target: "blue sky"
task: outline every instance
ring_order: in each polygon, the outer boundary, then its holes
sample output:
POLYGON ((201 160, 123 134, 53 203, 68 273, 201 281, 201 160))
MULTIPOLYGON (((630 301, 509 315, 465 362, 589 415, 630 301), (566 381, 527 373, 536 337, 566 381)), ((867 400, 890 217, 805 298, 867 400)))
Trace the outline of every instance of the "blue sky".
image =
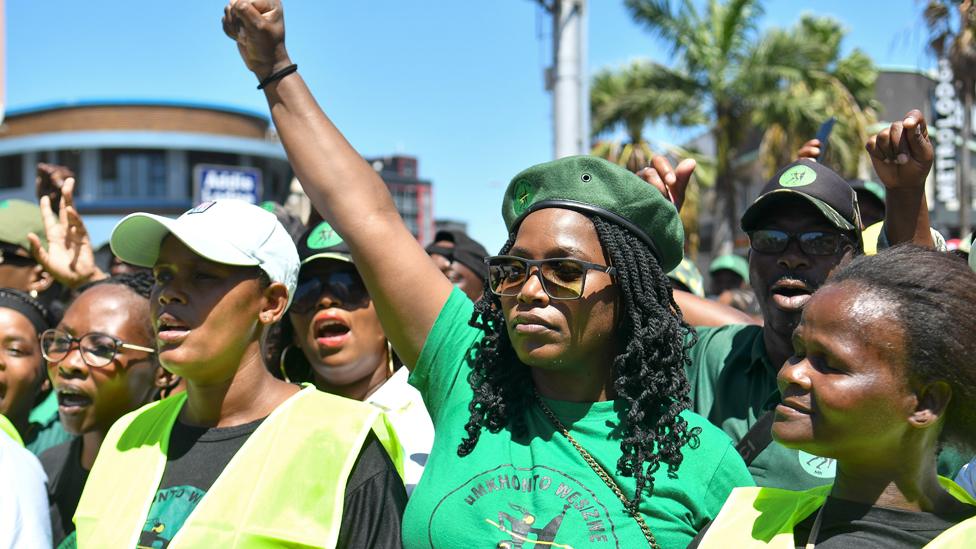
MULTIPOLYGON (((543 85, 543 69, 550 62, 549 25, 534 0, 363 0, 354 2, 329 0, 285 0, 289 52, 322 106, 362 155, 408 154, 418 156, 421 175, 435 184, 435 216, 466 220, 473 235, 494 251, 505 239, 499 204, 507 181, 521 169, 552 158, 551 100, 543 85)), ((265 100, 240 60, 233 43, 222 34, 219 21, 224 3, 216 0, 178 0, 174 2, 7 0, 7 102, 10 109, 57 101, 88 99, 162 99, 212 102, 267 112, 265 100)), ((762 26, 790 26, 804 10, 834 16, 850 30, 843 47, 865 49, 881 67, 929 67, 932 61, 924 55, 924 30, 916 0, 819 0, 815 1, 768 0, 762 26)), ((620 0, 589 0, 589 72, 642 57, 668 62, 666 48, 632 21, 620 0)), ((653 140, 678 141, 682 135, 656 126, 648 131, 653 140)), ((98 227, 95 240, 104 240, 107 228, 98 227)))

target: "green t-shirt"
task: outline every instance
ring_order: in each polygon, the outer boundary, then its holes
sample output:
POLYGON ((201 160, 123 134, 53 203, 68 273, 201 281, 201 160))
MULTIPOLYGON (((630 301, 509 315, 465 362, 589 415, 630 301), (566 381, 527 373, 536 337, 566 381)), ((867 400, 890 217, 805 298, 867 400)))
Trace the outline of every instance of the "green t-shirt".
POLYGON ((34 454, 38 456, 48 449, 70 440, 73 436, 66 432, 60 422, 58 410, 58 403, 56 393, 52 390, 44 400, 32 409, 29 416, 29 423, 28 432, 24 440, 26 448, 34 454))
MULTIPOLYGON (((435 427, 435 441, 424 473, 407 506, 404 518, 404 547, 412 548, 481 547, 615 547, 628 549, 647 545, 641 530, 616 497, 536 406, 527 411, 528 437, 515 439, 508 428, 494 435, 485 430, 473 452, 462 459, 457 454, 473 393, 467 380, 473 348, 483 335, 480 330, 469 325, 473 303, 455 288, 431 330, 410 381, 421 392, 435 427)), ((668 478, 665 465, 655 474, 654 496, 642 498, 641 511, 662 548, 683 548, 719 510, 733 487, 752 485, 751 478, 727 436, 694 413, 682 413, 690 427, 700 427, 699 445, 683 447, 684 460, 675 478, 668 478)), ((620 451, 620 435, 614 428, 620 421, 615 401, 588 403, 546 401, 574 437, 613 477, 629 499, 635 491, 635 480, 615 474, 620 451)))
MULTIPOLYGON (((705 417, 738 442, 765 412, 774 408, 781 401, 776 381, 779 365, 774 367, 767 356, 761 327, 754 325, 728 325, 720 328, 698 328, 698 341, 691 349, 691 365, 687 373, 691 386, 692 410, 705 417)), ((749 468, 757 485, 799 491, 832 483, 836 469, 836 460, 785 447, 773 440, 767 448, 755 457, 749 468)), ((967 460, 951 449, 947 449, 939 455, 939 473, 951 478, 967 460)))

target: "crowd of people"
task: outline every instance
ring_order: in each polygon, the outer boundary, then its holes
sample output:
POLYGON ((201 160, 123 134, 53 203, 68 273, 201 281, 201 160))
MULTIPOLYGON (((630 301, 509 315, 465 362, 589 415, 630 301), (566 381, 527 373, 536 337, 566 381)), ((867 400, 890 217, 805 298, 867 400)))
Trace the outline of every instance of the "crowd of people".
POLYGON ((117 223, 107 248, 95 250, 74 203, 75 175, 61 166, 38 166, 38 203, 0 201, 0 526, 0 547, 431 547, 683 547, 960 548, 976 545, 976 400, 976 261, 961 259, 930 226, 923 187, 935 156, 922 113, 913 110, 865 143, 880 183, 846 180, 820 161, 816 139, 770 179, 740 220, 751 246, 747 257, 726 254, 710 263, 708 283, 687 256, 679 211, 696 163, 656 157, 638 173, 592 156, 569 157, 529 167, 511 179, 501 206, 508 239, 495 256, 461 231, 441 231, 425 249, 406 228, 384 183, 322 111, 286 51, 283 6, 276 0, 231 0, 222 25, 264 91, 280 141, 315 210, 311 220, 297 220, 279 207, 224 200, 199 204, 175 219, 139 212, 117 223))

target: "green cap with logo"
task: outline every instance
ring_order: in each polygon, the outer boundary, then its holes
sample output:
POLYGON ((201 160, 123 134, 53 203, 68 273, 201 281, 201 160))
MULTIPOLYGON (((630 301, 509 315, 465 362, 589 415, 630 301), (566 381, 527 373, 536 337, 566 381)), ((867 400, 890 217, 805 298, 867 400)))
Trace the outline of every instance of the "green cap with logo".
POLYGON ((18 199, 5 199, 0 201, 0 241, 12 244, 30 251, 30 243, 27 236, 30 232, 39 236, 42 246, 47 247, 46 233, 42 218, 40 209, 36 204, 18 199))
POLYGON ((349 247, 342 238, 327 222, 323 221, 305 232, 299 239, 297 246, 301 266, 318 259, 332 259, 351 263, 352 259, 349 247))
POLYGON ((535 211, 547 208, 560 208, 573 210, 588 215, 596 215, 625 227, 648 245, 664 272, 672 271, 683 258, 684 232, 677 210, 657 189, 626 169, 603 159, 590 156, 573 156, 533 166, 521 172, 513 178, 505 193, 502 206, 502 214, 509 232, 514 234, 526 216, 535 211))
POLYGON ((762 223, 772 214, 776 214, 784 203, 799 198, 809 202, 836 228, 847 231, 859 231, 861 227, 860 215, 855 192, 848 182, 838 174, 826 166, 808 159, 800 159, 781 169, 765 186, 758 197, 746 211, 741 220, 741 228, 747 232, 761 227, 762 223))

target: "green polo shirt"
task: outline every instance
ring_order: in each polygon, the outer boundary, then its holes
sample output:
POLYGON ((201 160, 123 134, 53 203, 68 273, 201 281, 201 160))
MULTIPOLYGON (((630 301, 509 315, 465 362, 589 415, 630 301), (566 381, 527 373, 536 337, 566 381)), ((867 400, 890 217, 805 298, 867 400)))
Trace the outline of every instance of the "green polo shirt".
MULTIPOLYGON (((765 412, 774 408, 781 400, 775 380, 780 367, 771 364, 766 353, 761 326, 751 325, 729 325, 715 328, 697 328, 698 341, 690 351, 691 362, 688 373, 691 388, 692 410, 722 429, 735 441, 739 441, 765 412)), ((832 483, 837 465, 834 460, 787 448, 773 440, 748 466, 757 486, 801 490, 832 483)), ((952 449, 948 449, 939 455, 939 473, 951 479, 967 460, 952 449)))
POLYGON ((74 437, 65 431, 59 420, 58 409, 58 403, 56 393, 52 390, 44 400, 33 408, 29 416, 29 422, 28 433, 24 436, 26 448, 34 454, 38 456, 46 450, 69 440, 74 437))

